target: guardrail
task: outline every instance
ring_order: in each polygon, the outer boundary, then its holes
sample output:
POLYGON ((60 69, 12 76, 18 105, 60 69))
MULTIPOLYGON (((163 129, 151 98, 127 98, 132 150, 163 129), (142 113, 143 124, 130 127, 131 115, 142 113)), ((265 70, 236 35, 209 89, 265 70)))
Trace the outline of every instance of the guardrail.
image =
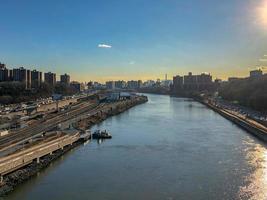
POLYGON ((0 162, 0 172, 1 178, 0 183, 3 179, 3 175, 7 174, 20 168, 27 165, 32 162, 36 159, 37 163, 39 163, 39 159, 44 156, 50 154, 59 149, 63 149, 66 145, 71 145, 75 142, 80 139, 80 135, 81 134, 77 133, 76 134, 64 136, 58 139, 42 144, 20 152, 16 154, 11 155, 1 159, 0 162))

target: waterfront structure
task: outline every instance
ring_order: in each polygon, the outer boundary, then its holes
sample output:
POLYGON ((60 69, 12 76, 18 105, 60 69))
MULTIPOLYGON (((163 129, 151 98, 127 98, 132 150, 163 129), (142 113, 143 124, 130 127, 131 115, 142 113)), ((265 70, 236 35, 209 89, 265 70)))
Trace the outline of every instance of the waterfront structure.
POLYGON ((115 88, 115 81, 107 81, 106 84, 106 88, 110 90, 116 89, 115 88))
POLYGON ((69 85, 70 83, 70 75, 69 75, 65 73, 65 74, 60 76, 60 81, 62 84, 69 85))
POLYGON ((24 84, 25 88, 26 89, 30 89, 31 87, 31 71, 22 67, 15 69, 13 69, 13 73, 12 76, 13 74, 12 80, 15 81, 22 82, 24 84))
POLYGON ((40 86, 42 82, 42 72, 36 70, 32 70, 34 71, 31 71, 31 80, 32 86, 33 88, 37 88, 40 87, 40 86))
POLYGON ((54 86, 56 83, 56 74, 51 72, 47 72, 49 73, 45 73, 44 76, 44 81, 50 85, 54 86))
POLYGON ((250 78, 257 78, 262 76, 263 74, 262 70, 258 69, 259 70, 254 70, 250 71, 250 78))

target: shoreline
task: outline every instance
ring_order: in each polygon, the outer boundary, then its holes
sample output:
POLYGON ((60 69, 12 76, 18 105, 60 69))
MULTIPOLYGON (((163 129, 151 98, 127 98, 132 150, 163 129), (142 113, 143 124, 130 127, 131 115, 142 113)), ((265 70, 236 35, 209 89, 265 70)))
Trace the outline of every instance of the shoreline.
MULTIPOLYGON (((44 169, 51 163, 66 153, 84 143, 84 139, 79 139, 71 145, 68 145, 62 149, 58 149, 51 154, 46 155, 40 159, 39 164, 35 161, 8 174, 3 178, 3 182, 0 186, 0 197, 6 196, 11 192, 19 185, 26 181, 37 174, 39 172, 44 169)), ((137 99, 132 100, 124 104, 123 103, 123 107, 117 105, 114 109, 110 109, 107 113, 101 111, 100 114, 101 115, 97 114, 86 119, 82 122, 87 123, 86 129, 90 127, 99 123, 110 117, 117 115, 133 107, 147 102, 148 100, 146 96, 141 96, 137 99), (94 120, 91 119, 94 118, 94 120)))
POLYGON ((226 119, 230 121, 236 125, 259 139, 264 142, 267 142, 267 127, 263 126, 265 125, 256 124, 256 121, 253 122, 255 122, 253 125, 252 121, 249 121, 231 113, 223 109, 218 108, 215 106, 209 103, 202 100, 196 99, 194 97, 194 100, 206 106, 210 109, 219 114, 226 119), (260 127, 261 126, 263 127, 260 127))

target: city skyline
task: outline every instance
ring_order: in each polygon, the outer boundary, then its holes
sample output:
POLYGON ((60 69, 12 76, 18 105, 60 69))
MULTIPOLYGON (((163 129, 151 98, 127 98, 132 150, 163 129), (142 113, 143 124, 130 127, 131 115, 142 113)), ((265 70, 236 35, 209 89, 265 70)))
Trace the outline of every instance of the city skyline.
POLYGON ((1 19, 1 62, 6 63, 9 68, 23 66, 32 70, 37 68, 41 71, 50 71, 60 74, 66 73, 71 74, 74 80, 83 81, 95 80, 101 82, 112 80, 127 80, 138 79, 143 80, 163 78, 166 73, 171 77, 180 74, 186 74, 189 70, 196 74, 203 72, 212 73, 214 78, 220 78, 224 80, 232 76, 244 77, 248 75, 248 71, 267 64, 266 56, 267 52, 266 46, 267 42, 266 36, 267 30, 267 0, 261 0, 256 2, 249 0, 243 1, 239 0, 234 3, 229 0, 223 2, 206 0, 205 3, 192 0, 184 2, 167 1, 116 1, 116 3, 109 2, 85 1, 79 0, 80 4, 68 1, 47 1, 43 3, 31 1, 21 2, 2 2, 1 19))

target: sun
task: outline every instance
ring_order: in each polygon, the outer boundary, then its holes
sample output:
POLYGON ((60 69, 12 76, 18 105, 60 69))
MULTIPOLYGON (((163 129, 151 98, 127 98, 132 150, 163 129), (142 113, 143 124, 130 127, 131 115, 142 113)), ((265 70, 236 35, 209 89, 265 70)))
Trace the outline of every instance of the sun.
POLYGON ((257 9, 258 20, 257 20, 260 25, 267 29, 267 0, 263 0, 259 7, 257 9))

